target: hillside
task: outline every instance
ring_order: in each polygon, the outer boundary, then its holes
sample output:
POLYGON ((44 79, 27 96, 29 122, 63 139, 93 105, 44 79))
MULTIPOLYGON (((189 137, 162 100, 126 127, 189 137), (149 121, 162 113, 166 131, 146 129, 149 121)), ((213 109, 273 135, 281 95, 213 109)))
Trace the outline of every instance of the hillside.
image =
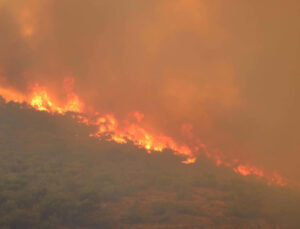
POLYGON ((131 144, 122 145, 88 137, 91 127, 81 125, 68 114, 64 116, 35 111, 25 104, 7 103, 1 100, 0 111, 0 229, 57 229, 136 228, 200 228, 215 229, 235 228, 240 229, 261 228, 265 229, 300 228, 300 194, 288 187, 268 186, 265 181, 251 176, 243 177, 224 167, 217 167, 206 158, 199 158, 195 164, 187 165, 180 163, 181 158, 172 155, 170 151, 147 153, 131 144))

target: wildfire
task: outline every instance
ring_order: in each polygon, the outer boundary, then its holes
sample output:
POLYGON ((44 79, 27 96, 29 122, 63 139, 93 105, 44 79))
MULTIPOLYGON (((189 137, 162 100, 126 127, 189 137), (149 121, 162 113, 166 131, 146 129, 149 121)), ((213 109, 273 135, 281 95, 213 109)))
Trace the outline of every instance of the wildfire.
POLYGON ((64 114, 67 112, 74 112, 78 114, 79 121, 87 125, 93 125, 97 126, 97 132, 89 134, 91 137, 100 138, 105 136, 108 141, 113 141, 120 144, 131 142, 139 147, 143 148, 149 153, 156 151, 161 152, 165 149, 171 149, 174 153, 176 155, 184 157, 185 159, 182 163, 186 164, 195 163, 200 151, 205 153, 206 156, 214 161, 217 166, 222 165, 226 167, 231 167, 233 171, 244 176, 253 175, 268 179, 270 184, 286 185, 285 181, 281 176, 276 173, 269 175, 265 174, 263 170, 252 166, 241 164, 237 160, 227 161, 221 151, 216 152, 208 150, 207 146, 198 139, 192 136, 192 126, 188 125, 183 125, 183 129, 186 134, 196 142, 196 146, 190 146, 176 142, 173 138, 161 134, 157 135, 150 132, 143 128, 141 123, 145 115, 137 111, 133 112, 131 116, 135 119, 131 121, 125 120, 119 120, 112 114, 99 115, 101 114, 97 112, 92 114, 80 115, 84 113, 84 104, 73 91, 73 80, 69 78, 64 81, 65 83, 66 99, 64 104, 59 103, 54 97, 49 94, 46 88, 40 87, 37 83, 32 88, 32 92, 27 96, 11 89, 4 88, 0 87, 0 95, 4 98, 6 102, 12 101, 21 103, 25 102, 29 104, 37 110, 52 113, 64 114))
POLYGON ((66 105, 62 106, 58 106, 50 97, 45 88, 41 88, 38 84, 36 84, 33 90, 33 92, 29 102, 34 108, 38 110, 43 111, 52 112, 50 113, 56 112, 62 114, 63 114, 67 112, 82 112, 83 110, 83 106, 76 94, 72 93, 68 94, 67 97, 68 97, 66 105))
POLYGON ((234 171, 241 174, 242 175, 246 176, 252 174, 257 175, 255 176, 263 177, 264 175, 263 171, 260 170, 255 167, 248 166, 244 165, 241 165, 237 166, 237 168, 234 168, 234 171))

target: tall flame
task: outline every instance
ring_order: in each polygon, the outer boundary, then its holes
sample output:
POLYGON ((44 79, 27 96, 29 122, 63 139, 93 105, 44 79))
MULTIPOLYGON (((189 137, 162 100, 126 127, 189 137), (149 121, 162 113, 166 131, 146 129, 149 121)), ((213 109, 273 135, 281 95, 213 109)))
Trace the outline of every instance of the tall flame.
MULTIPOLYGON (((266 178, 270 184, 286 185, 288 183, 278 173, 274 172, 272 174, 266 173, 261 169, 254 166, 243 164, 236 160, 227 160, 221 152, 209 151, 207 146, 201 142, 198 138, 194 138, 195 144, 193 147, 186 144, 181 144, 175 141, 172 137, 161 134, 157 135, 143 128, 141 123, 145 115, 135 110, 131 115, 134 119, 133 121, 125 120, 119 120, 112 114, 105 114, 101 116, 99 112, 89 113, 85 112, 85 105, 73 91, 73 80, 68 77, 65 81, 65 90, 67 95, 67 99, 65 103, 61 104, 50 95, 46 89, 36 84, 32 87, 32 91, 29 95, 25 95, 12 89, 0 87, 0 95, 4 98, 6 102, 12 101, 17 102, 25 102, 29 104, 37 110, 52 113, 64 114, 67 112, 73 112, 78 114, 77 116, 81 122, 87 125, 94 125, 98 127, 96 132, 90 134, 91 137, 100 138, 105 136, 107 140, 122 144, 131 142, 138 146, 143 148, 149 153, 156 151, 162 152, 165 149, 171 149, 175 155, 185 157, 184 164, 194 163, 201 152, 205 152, 205 155, 213 160, 217 166, 221 165, 232 168, 233 171, 243 176, 254 175, 258 177, 266 178)), ((187 134, 192 136, 190 125, 184 125, 183 129, 188 132, 187 134)))

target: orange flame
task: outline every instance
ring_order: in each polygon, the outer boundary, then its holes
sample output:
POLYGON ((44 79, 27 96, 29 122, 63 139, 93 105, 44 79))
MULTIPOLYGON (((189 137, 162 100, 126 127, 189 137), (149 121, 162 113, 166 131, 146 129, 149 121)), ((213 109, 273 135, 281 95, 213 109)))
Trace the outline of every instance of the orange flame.
POLYGON ((37 83, 33 89, 33 92, 29 102, 34 108, 38 110, 43 111, 52 112, 50 113, 56 112, 62 114, 66 113, 67 112, 82 112, 83 110, 83 106, 81 102, 78 98, 76 94, 73 93, 73 92, 67 95, 67 102, 65 106, 58 106, 50 97, 46 90, 47 89, 41 88, 37 83))
POLYGON ((122 121, 117 120, 113 114, 107 114, 100 116, 98 112, 84 116, 79 114, 84 113, 84 105, 73 91, 73 81, 70 77, 65 80, 65 89, 67 92, 67 99, 64 105, 59 104, 52 96, 50 96, 46 89, 41 87, 37 84, 32 88, 32 92, 28 97, 14 90, 0 87, 0 93, 4 98, 6 102, 10 101, 19 102, 26 102, 37 110, 52 113, 64 114, 67 112, 77 112, 80 122, 89 125, 96 125, 98 128, 96 133, 91 133, 89 136, 99 138, 106 136, 109 141, 113 141, 120 144, 131 142, 140 147, 145 149, 149 153, 156 151, 162 152, 166 148, 173 150, 175 155, 182 156, 186 158, 182 163, 186 164, 195 163, 200 150, 205 152, 205 155, 213 160, 217 166, 222 165, 226 167, 231 167, 233 171, 243 176, 254 175, 258 177, 263 177, 269 180, 269 184, 287 185, 286 181, 281 176, 276 173, 269 175, 262 170, 253 166, 241 164, 236 160, 228 161, 220 151, 215 152, 215 151, 210 152, 205 144, 201 143, 201 141, 193 136, 192 131, 192 126, 189 124, 183 124, 182 129, 189 138, 193 138, 197 145, 193 147, 184 144, 180 144, 170 137, 160 134, 161 135, 156 135, 148 131, 142 127, 141 123, 145 115, 137 111, 133 112, 133 117, 135 117, 135 121, 129 122, 128 120, 122 121))
POLYGON ((264 176, 264 172, 260 170, 255 167, 248 166, 244 165, 240 165, 233 169, 237 173, 239 173, 244 176, 250 175, 252 174, 257 176, 262 177, 264 176))

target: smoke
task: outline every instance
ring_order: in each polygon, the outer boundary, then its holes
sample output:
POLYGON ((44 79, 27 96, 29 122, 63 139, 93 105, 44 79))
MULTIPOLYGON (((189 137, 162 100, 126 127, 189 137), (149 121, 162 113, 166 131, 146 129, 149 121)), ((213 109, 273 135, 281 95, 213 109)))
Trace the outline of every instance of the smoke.
POLYGON ((144 126, 180 139, 189 140, 189 134, 182 135, 182 127, 191 126, 187 129, 207 144, 221 151, 229 157, 233 157, 271 169, 278 170, 286 176, 300 180, 300 171, 297 164, 299 157, 300 109, 298 103, 300 96, 299 60, 300 46, 299 12, 300 2, 291 0, 285 1, 276 0, 271 2, 266 0, 244 2, 236 0, 223 1, 189 0, 154 0, 150 1, 130 0, 49 0, 45 1, 33 0, 0 0, 0 83, 24 91, 36 82, 45 85, 59 97, 63 97, 60 85, 67 76, 75 79, 74 89, 85 102, 104 112, 111 112, 122 117, 132 111, 139 110, 145 114, 144 126))

